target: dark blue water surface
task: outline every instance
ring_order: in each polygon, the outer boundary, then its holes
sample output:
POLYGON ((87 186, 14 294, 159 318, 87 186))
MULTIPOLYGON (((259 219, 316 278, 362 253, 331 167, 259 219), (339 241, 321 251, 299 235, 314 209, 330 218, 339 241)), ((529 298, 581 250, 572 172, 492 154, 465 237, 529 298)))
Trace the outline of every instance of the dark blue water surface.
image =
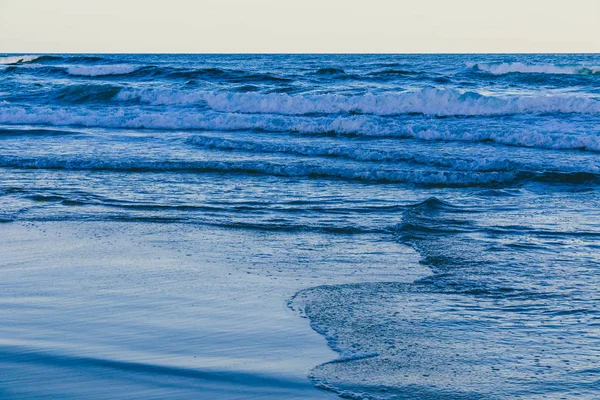
POLYGON ((297 293, 289 305, 300 312, 343 358, 314 368, 310 377, 317 387, 356 399, 459 398, 600 398, 600 55, 7 55, 0 57, 0 219, 4 221, 107 221, 185 223, 261 231, 310 232, 345 235, 360 243, 362 235, 377 235, 380 241, 412 246, 433 274, 411 284, 380 282, 312 287, 297 293))

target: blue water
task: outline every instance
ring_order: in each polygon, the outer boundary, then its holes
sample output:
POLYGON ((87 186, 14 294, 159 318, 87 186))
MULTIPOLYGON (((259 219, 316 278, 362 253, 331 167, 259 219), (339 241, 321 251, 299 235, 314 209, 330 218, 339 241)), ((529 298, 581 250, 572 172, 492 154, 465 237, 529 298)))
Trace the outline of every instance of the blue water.
MULTIPOLYGON (((407 245, 416 251, 432 275, 410 284, 382 281, 311 287, 296 294, 289 303, 341 356, 340 360, 314 367, 309 377, 316 387, 355 399, 452 398, 600 398, 600 149, 600 55, 4 55, 0 59, 0 218, 3 222, 104 221, 175 223, 275 232, 343 235, 358 244, 366 234, 384 243, 407 245)), ((365 261, 375 256, 365 249, 365 261)))

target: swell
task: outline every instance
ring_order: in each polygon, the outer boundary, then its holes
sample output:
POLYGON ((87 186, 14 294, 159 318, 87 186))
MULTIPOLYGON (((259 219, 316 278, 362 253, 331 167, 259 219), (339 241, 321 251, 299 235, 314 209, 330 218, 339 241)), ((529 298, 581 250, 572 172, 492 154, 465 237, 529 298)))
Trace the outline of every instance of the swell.
POLYGON ((62 88, 49 95, 52 99, 72 104, 98 102, 102 103, 109 102, 121 91, 121 87, 113 85, 107 85, 83 84, 81 85, 70 85, 62 88))
POLYGON ((199 68, 190 68, 140 64, 115 63, 110 60, 100 59, 96 60, 90 57, 62 59, 51 56, 44 56, 37 58, 32 58, 33 61, 25 62, 20 57, 0 58, 0 65, 4 64, 11 68, 3 70, 5 74, 15 72, 24 73, 53 75, 59 77, 66 76, 95 78, 110 77, 128 78, 133 80, 142 79, 159 79, 167 81, 172 80, 179 81, 183 80, 187 81, 197 79, 209 81, 236 83, 257 83, 272 84, 293 82, 291 78, 268 72, 257 72, 213 67, 199 68), (46 62, 38 63, 41 59, 46 62), (67 65, 70 61, 74 65, 67 65))
POLYGON ((449 187, 462 187, 507 185, 530 181, 549 183, 585 184, 600 184, 600 174, 588 172, 537 171, 519 170, 496 171, 416 169, 409 164, 399 165, 377 164, 373 166, 361 164, 326 164, 307 161, 290 161, 282 163, 258 160, 254 161, 151 161, 144 159, 97 159, 49 157, 28 158, 13 156, 2 156, 0 160, 0 167, 5 168, 59 170, 76 170, 109 171, 128 173, 154 173, 167 172, 190 173, 218 173, 251 174, 293 177, 336 179, 370 182, 409 183, 428 186, 449 187))
POLYGON ((351 214, 355 213, 366 214, 396 214, 405 210, 409 205, 393 203, 393 204, 372 205, 363 201, 358 202, 334 200, 294 200, 269 202, 252 200, 231 202, 227 201, 211 201, 203 205, 193 204, 170 204, 129 200, 98 195, 91 192, 78 190, 71 190, 66 193, 60 193, 54 190, 34 190, 24 187, 8 187, 0 190, 1 195, 16 195, 35 202, 46 203, 62 203, 66 205, 98 205, 143 211, 161 211, 166 210, 200 212, 224 212, 228 214, 234 212, 245 212, 264 211, 265 207, 270 207, 275 211, 293 215, 297 214, 319 212, 337 214, 351 214))
POLYGON ((122 372, 140 374, 144 376, 166 376, 186 378, 208 381, 226 383, 233 385, 240 385, 256 387, 272 387, 306 389, 306 384, 302 382, 279 377, 273 377, 266 375, 254 374, 238 371, 204 370, 161 365, 157 364, 135 362, 110 359, 77 356, 49 353, 22 347, 13 346, 5 347, 0 349, 4 362, 17 363, 38 364, 62 368, 71 368, 87 370, 93 370, 99 368, 122 372))
POLYGON ((504 171, 512 171, 522 167, 518 164, 507 160, 500 161, 478 160, 465 159, 461 160, 454 160, 447 158, 431 157, 395 150, 382 150, 365 148, 355 145, 349 146, 329 144, 321 145, 309 144, 299 144, 287 142, 261 142, 226 138, 195 135, 187 139, 188 143, 201 147, 212 149, 241 151, 253 153, 279 153, 306 156, 318 156, 336 158, 343 158, 358 161, 395 163, 402 162, 448 168, 455 170, 481 172, 504 171))
POLYGON ((63 204, 67 207, 72 206, 80 207, 77 211, 73 210, 59 213, 29 215, 25 214, 5 215, 0 216, 0 223, 27 222, 64 222, 68 221, 103 222, 116 222, 158 224, 191 224, 196 226, 200 224, 208 227, 231 229, 253 232, 304 233, 321 233, 339 235, 389 234, 394 229, 390 227, 379 228, 348 224, 309 224, 296 222, 291 218, 287 221, 281 218, 282 222, 264 221, 232 220, 230 215, 216 216, 207 216, 204 212, 190 213, 177 212, 172 214, 164 212, 141 212, 121 211, 104 213, 94 212, 86 213, 81 204, 63 204))
POLYGON ((514 172, 495 172, 483 173, 473 172, 403 169, 388 167, 367 167, 360 165, 326 165, 301 161, 281 163, 259 161, 155 161, 128 159, 113 160, 51 157, 47 158, 28 158, 5 156, 0 158, 0 167, 5 168, 63 170, 113 171, 127 173, 159 172, 252 174, 294 177, 338 179, 354 181, 400 183, 410 183, 430 186, 453 187, 487 186, 513 182, 516 176, 514 172))
POLYGON ((76 131, 71 130, 53 129, 43 128, 21 127, 16 128, 4 127, 0 127, 0 138, 7 137, 32 136, 53 136, 76 135, 81 133, 76 131))
POLYGON ((81 64, 79 63, 88 64, 100 63, 107 62, 111 62, 108 58, 100 56, 84 55, 40 55, 36 56, 32 56, 27 62, 31 63, 42 64, 51 64, 66 63, 81 64))

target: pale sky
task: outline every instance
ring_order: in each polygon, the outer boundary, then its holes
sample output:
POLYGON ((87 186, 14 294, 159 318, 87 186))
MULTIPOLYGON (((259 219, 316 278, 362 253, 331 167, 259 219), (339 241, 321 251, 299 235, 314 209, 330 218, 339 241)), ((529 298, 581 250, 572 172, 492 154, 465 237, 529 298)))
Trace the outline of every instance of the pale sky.
POLYGON ((369 53, 384 52, 400 53, 425 52, 600 52, 600 0, 371 0, 0 0, 0 52, 186 52, 190 53, 215 52, 365 52, 369 53))

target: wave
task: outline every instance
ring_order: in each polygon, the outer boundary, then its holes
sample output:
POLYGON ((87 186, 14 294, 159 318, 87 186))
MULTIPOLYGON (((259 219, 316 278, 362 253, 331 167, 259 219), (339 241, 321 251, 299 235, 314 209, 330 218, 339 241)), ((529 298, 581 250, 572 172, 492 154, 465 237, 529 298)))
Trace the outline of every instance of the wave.
POLYGON ((344 69, 330 67, 328 68, 321 68, 316 71, 317 76, 318 75, 344 75, 345 73, 344 69))
POLYGON ((217 392, 230 393, 239 389, 239 393, 251 394, 259 397, 269 392, 287 395, 295 398, 298 393, 303 393, 309 388, 308 383, 289 377, 247 372, 240 370, 222 370, 190 368, 183 366, 147 363, 109 358, 103 358, 80 356, 70 354, 44 351, 32 346, 18 345, 2 345, 0 349, 0 354, 4 360, 13 364, 26 363, 31 365, 56 367, 58 371, 72 370, 82 374, 102 374, 107 372, 111 374, 138 374, 146 379, 151 376, 153 380, 160 381, 165 378, 192 379, 197 382, 201 382, 213 390, 218 387, 217 392))
POLYGON ((285 117, 274 115, 227 114, 210 112, 202 113, 195 110, 172 110, 166 112, 138 109, 117 108, 106 110, 83 109, 76 112, 69 108, 55 107, 32 107, 10 106, 6 103, 0 103, 0 123, 13 125, 22 124, 61 126, 73 126, 119 128, 177 130, 181 129, 196 130, 223 130, 227 131, 244 130, 261 130, 275 132, 292 132, 308 134, 358 134, 368 136, 384 136, 411 137, 411 133, 401 124, 394 122, 387 124, 363 116, 339 117, 335 118, 323 117, 314 118, 304 117, 285 117))
POLYGON ((314 164, 306 162, 288 162, 283 164, 263 161, 151 161, 144 159, 94 159, 53 157, 27 158, 12 156, 2 156, 0 160, 0 167, 5 168, 34 169, 111 171, 131 173, 154 172, 205 173, 220 173, 251 174, 296 177, 336 179, 370 182, 409 183, 431 186, 456 187, 485 186, 513 182, 516 176, 515 172, 493 172, 487 173, 408 169, 404 170, 392 168, 314 164))
POLYGON ((489 132, 484 130, 469 132, 464 130, 460 131, 454 131, 430 129, 424 129, 422 130, 412 130, 411 137, 421 140, 428 141, 442 140, 447 141, 486 142, 490 142, 510 146, 545 149, 566 150, 580 150, 597 152, 600 151, 600 135, 591 133, 581 134, 560 134, 537 131, 533 129, 525 131, 489 132))
POLYGON ((270 83, 278 83, 291 82, 292 79, 275 75, 270 73, 266 73, 250 72, 242 70, 233 70, 210 67, 206 68, 191 68, 169 67, 150 65, 108 64, 80 65, 68 67, 67 71, 70 75, 81 76, 105 76, 109 75, 128 76, 135 78, 191 79, 200 79, 225 81, 233 83, 257 82, 270 83))
POLYGON ((215 68, 181 68, 150 66, 144 66, 128 74, 134 77, 152 77, 168 79, 189 79, 217 80, 221 82, 238 83, 279 83, 292 82, 292 79, 269 73, 254 73, 242 70, 235 70, 215 68))
POLYGON ((31 136, 44 136, 67 135, 75 135, 79 134, 79 132, 68 130, 62 130, 41 128, 14 128, 0 127, 0 137, 31 136))
POLYGON ((213 78, 218 79, 222 79, 229 74, 243 73, 243 71, 229 71, 218 68, 200 68, 193 69, 185 68, 163 67, 160 66, 146 65, 134 71, 130 74, 136 77, 157 77, 177 79, 179 78, 186 79, 191 79, 204 78, 209 79, 213 78))
POLYGON ((103 85, 86 84, 82 85, 73 85, 64 87, 56 91, 51 97, 55 100, 59 100, 71 103, 107 102, 113 99, 120 91, 121 87, 110 85, 103 85))
POLYGON ((504 63, 494 64, 482 63, 468 64, 467 66, 477 70, 497 75, 501 75, 513 73, 526 73, 549 74, 589 75, 600 75, 600 66, 577 66, 543 65, 529 65, 518 62, 512 63, 504 63))
POLYGON ((145 104, 158 105, 205 105, 214 110, 222 112, 263 113, 290 115, 325 114, 370 114, 383 116, 409 114, 419 114, 437 116, 475 116, 548 113, 569 113, 596 114, 600 113, 600 100, 588 96, 557 95, 508 96, 504 97, 486 96, 472 92, 462 92, 452 89, 441 89, 428 88, 415 92, 411 92, 347 96, 334 94, 312 95, 291 95, 284 93, 272 93, 268 94, 250 93, 186 91, 170 89, 139 89, 129 88, 121 91, 115 100, 138 101, 145 104))
POLYGON ((195 135, 188 139, 188 143, 198 146, 223 150, 230 150, 267 153, 280 153, 307 156, 320 156, 342 158, 358 161, 377 162, 388 162, 392 163, 407 162, 414 164, 434 166, 460 171, 486 172, 499 171, 512 171, 517 169, 520 165, 507 160, 488 160, 484 159, 476 160, 455 160, 445 157, 432 157, 395 150, 380 150, 360 147, 355 145, 349 146, 328 144, 322 145, 310 145, 288 142, 259 142, 217 137, 195 135))
POLYGON ((39 57, 35 62, 42 63, 60 62, 65 63, 83 63, 88 64, 108 62, 110 61, 105 58, 100 56, 72 55, 66 56, 44 55, 39 57))
POLYGON ((0 57, 0 65, 11 65, 15 64, 28 63, 36 60, 40 58, 40 56, 34 55, 20 55, 18 56, 6 56, 0 57))
POLYGON ((244 70, 224 69, 211 67, 205 68, 189 68, 143 64, 134 65, 130 64, 115 64, 109 59, 86 57, 69 57, 41 56, 31 62, 19 62, 20 57, 8 60, 7 65, 21 68, 11 70, 24 72, 23 67, 34 68, 48 74, 95 77, 102 76, 112 76, 127 77, 141 79, 188 80, 200 79, 204 80, 234 83, 262 83, 267 84, 293 82, 290 78, 270 73, 245 71, 244 70), (73 63, 77 65, 67 65, 73 63))
POLYGON ((600 183, 600 173, 582 172, 573 172, 551 171, 543 172, 538 174, 534 177, 532 179, 539 182, 552 183, 565 184, 563 183, 571 184, 600 183))
MULTIPOLYGON (((48 107, 29 107, 11 106, 0 103, 0 123, 11 125, 39 125, 142 129, 179 130, 217 130, 222 131, 255 130, 282 133, 293 133, 303 135, 353 136, 369 138, 378 138, 385 137, 426 141, 487 142, 510 146, 562 150, 580 150, 600 152, 600 133, 586 132, 575 134, 546 132, 543 128, 493 130, 484 128, 472 130, 462 128, 452 129, 440 127, 421 126, 396 120, 364 115, 327 117, 286 116, 262 114, 242 114, 236 113, 226 114, 215 112, 183 109, 166 112, 151 110, 120 108, 105 110, 86 109, 75 112, 70 108, 48 107)), ((110 96, 110 86, 104 95, 110 96)), ((77 94, 72 100, 79 98, 77 94)))
POLYGON ((98 76, 121 75, 126 75, 131 73, 135 71, 141 67, 132 65, 124 64, 118 64, 116 65, 99 65, 87 66, 83 65, 67 67, 69 68, 67 70, 70 75, 79 76, 85 76, 94 77, 98 76))
POLYGON ((369 73, 370 76, 394 76, 415 75, 420 73, 416 71, 415 71, 399 69, 382 69, 384 70, 380 70, 369 73))
POLYGON ((98 56, 93 56, 73 55, 69 56, 47 55, 12 55, 10 56, 4 56, 0 57, 0 65, 23 64, 30 64, 34 63, 37 64, 78 63, 90 64, 108 62, 106 58, 98 56))

